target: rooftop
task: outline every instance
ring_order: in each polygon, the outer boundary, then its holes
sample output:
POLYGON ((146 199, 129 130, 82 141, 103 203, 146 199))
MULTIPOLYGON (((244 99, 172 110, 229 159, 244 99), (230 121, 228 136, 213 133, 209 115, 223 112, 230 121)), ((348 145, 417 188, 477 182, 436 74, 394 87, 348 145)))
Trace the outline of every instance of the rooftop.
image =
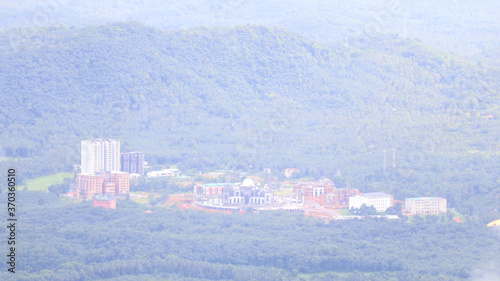
POLYGON ((103 201, 108 201, 116 199, 114 197, 104 196, 97 196, 93 199, 103 201))
POLYGON ((418 197, 416 198, 406 198, 406 200, 415 201, 434 200, 436 200, 443 199, 445 198, 437 197, 418 197))
POLYGON ((372 193, 367 193, 359 194, 359 196, 369 197, 374 196, 390 196, 389 194, 382 192, 370 192, 372 193))
POLYGON ((236 184, 233 183, 208 183, 204 185, 208 187, 223 186, 232 186, 236 184))

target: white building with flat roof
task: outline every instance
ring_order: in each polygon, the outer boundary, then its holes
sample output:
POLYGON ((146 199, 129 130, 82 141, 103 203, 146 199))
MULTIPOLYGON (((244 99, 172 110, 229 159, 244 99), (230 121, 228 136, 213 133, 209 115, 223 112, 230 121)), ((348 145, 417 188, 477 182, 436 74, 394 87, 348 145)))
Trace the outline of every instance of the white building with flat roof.
POLYGON ((382 192, 375 192, 371 193, 365 193, 356 195, 349 198, 349 209, 354 208, 360 208, 364 204, 367 206, 374 206, 377 212, 384 212, 388 208, 393 205, 393 196, 382 192))
POLYGON ((120 141, 109 139, 97 139, 93 140, 81 140, 81 174, 90 174, 106 172, 120 172, 120 141))
POLYGON ((445 198, 435 197, 420 197, 416 198, 405 198, 405 208, 406 212, 413 214, 428 214, 447 213, 447 201, 445 198))
POLYGON ((152 171, 147 173, 147 177, 153 178, 154 177, 179 177, 181 173, 180 170, 176 169, 164 169, 160 171, 152 171))

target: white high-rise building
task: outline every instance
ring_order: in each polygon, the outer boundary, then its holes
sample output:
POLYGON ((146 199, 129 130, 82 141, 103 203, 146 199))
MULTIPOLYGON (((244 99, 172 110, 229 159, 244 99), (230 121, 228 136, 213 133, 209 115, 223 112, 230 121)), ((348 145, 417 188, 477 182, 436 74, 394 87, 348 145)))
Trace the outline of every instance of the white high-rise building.
POLYGON ((109 139, 98 139, 94 140, 81 140, 81 174, 93 174, 97 172, 109 172, 120 171, 120 141, 109 139))

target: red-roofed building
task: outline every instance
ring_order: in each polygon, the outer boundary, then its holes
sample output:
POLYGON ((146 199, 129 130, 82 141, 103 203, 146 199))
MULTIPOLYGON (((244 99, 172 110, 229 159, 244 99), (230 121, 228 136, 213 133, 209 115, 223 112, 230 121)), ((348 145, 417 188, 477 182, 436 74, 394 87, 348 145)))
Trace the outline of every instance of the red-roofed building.
POLYGON ((327 179, 322 179, 322 180, 314 182, 301 182, 299 183, 295 186, 293 188, 294 193, 298 193, 299 195, 303 195, 307 198, 308 197, 317 197, 323 194, 327 194, 332 192, 334 188, 334 184, 331 180, 327 179))

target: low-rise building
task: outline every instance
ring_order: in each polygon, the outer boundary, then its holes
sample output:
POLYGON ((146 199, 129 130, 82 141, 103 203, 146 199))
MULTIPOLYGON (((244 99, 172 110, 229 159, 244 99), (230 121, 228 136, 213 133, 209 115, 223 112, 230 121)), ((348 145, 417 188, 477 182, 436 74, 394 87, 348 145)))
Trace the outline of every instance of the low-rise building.
POLYGON ((341 208, 348 207, 349 205, 349 198, 353 196, 355 196, 359 194, 359 190, 357 189, 345 188, 335 188, 331 191, 333 192, 328 193, 326 199, 326 203, 333 206, 335 208, 341 208))
POLYGON ((349 198, 349 209, 354 208, 360 208, 364 204, 367 206, 374 206, 377 212, 383 212, 393 205, 393 196, 382 192, 375 192, 369 193, 360 194, 350 197, 349 198))
POLYGON ((317 197, 321 195, 330 193, 333 191, 334 187, 334 182, 329 179, 321 179, 323 180, 312 182, 300 182, 296 185, 293 188, 293 192, 299 194, 299 197, 300 196, 304 195, 306 198, 311 197, 317 197))
POLYGON ((93 199, 93 206, 96 207, 102 207, 107 210, 108 209, 116 209, 116 199, 114 198, 109 197, 105 196, 98 196, 93 199))
POLYGON ((140 179, 142 176, 139 174, 135 173, 131 173, 130 175, 130 179, 140 179))
POLYGON ((182 173, 177 169, 164 169, 160 171, 155 171, 149 172, 147 173, 147 177, 177 177, 182 173))
POLYGON ((406 212, 413 214, 427 214, 446 213, 447 209, 447 201, 445 198, 435 197, 421 197, 417 198, 406 198, 405 203, 405 208, 406 212))

